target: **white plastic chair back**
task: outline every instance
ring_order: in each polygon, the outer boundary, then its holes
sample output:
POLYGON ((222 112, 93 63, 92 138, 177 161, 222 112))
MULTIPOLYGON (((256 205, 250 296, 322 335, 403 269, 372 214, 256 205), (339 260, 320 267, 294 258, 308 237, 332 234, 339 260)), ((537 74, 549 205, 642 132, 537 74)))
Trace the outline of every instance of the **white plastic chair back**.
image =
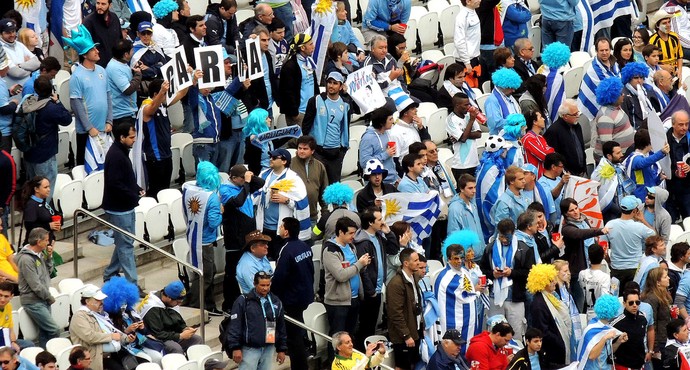
POLYGON ((104 190, 104 170, 99 171, 95 171, 90 174, 84 178, 83 182, 85 199, 87 207, 90 211, 101 207, 103 198, 104 190))
POLYGON ((24 339, 34 341, 38 339, 39 332, 37 326, 34 321, 30 318, 28 314, 22 306, 18 311, 19 330, 22 334, 24 339))
POLYGON ((72 345, 72 343, 69 338, 65 338, 57 337, 59 338, 54 338, 49 340, 46 344, 46 351, 50 352, 52 354, 60 353, 60 351, 61 351, 68 347, 72 345))
POLYGON ((55 301, 51 306, 51 315, 53 319, 59 328, 63 329, 69 326, 70 313, 71 305, 70 298, 70 294, 63 293, 54 297, 55 301))
POLYGON ((71 294, 78 289, 84 286, 83 280, 76 278, 66 278, 61 280, 58 284, 59 291, 62 293, 71 294))
POLYGON ((168 216, 169 214, 168 205, 164 203, 159 203, 149 209, 145 217, 145 223, 151 243, 155 243, 164 239, 168 232, 168 216))
POLYGON ((60 191, 60 196, 57 200, 58 207, 61 211, 63 215, 63 219, 72 219, 75 211, 82 206, 83 196, 83 184, 81 180, 72 180, 63 186, 60 191))

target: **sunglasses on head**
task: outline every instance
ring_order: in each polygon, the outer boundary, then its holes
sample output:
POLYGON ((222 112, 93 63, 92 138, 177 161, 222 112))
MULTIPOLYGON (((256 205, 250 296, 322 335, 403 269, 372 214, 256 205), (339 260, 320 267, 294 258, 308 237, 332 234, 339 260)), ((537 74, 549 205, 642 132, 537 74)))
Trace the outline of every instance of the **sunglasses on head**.
POLYGON ((265 271, 261 271, 257 273, 258 276, 262 278, 272 278, 273 275, 270 273, 265 271))

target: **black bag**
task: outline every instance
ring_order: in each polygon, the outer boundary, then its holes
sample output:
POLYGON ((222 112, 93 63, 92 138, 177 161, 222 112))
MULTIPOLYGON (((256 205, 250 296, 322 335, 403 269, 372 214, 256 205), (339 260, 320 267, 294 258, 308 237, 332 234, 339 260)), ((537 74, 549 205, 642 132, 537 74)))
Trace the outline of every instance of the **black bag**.
POLYGON ((25 114, 21 105, 19 109, 15 114, 13 120, 12 135, 17 148, 24 153, 35 147, 43 137, 39 137, 36 133, 35 123, 37 111, 33 111, 25 114))
POLYGON ((120 361, 122 365, 125 370, 135 370, 139 363, 136 357, 125 350, 123 350, 120 354, 120 361))

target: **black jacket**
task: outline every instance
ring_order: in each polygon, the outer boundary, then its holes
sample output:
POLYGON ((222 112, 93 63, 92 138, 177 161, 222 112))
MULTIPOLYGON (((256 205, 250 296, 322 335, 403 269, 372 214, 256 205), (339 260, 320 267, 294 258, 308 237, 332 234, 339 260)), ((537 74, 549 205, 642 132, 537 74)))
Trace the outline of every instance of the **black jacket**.
POLYGON ((532 327, 541 330, 543 334, 542 343, 542 350, 544 354, 544 359, 548 366, 547 368, 559 368, 565 366, 566 362, 566 344, 559 333, 557 325, 548 307, 543 295, 540 292, 534 295, 530 308, 532 320, 532 327))
MULTIPOLYGON (((495 24, 494 9, 500 2, 500 0, 486 0, 481 2, 480 6, 476 10, 480 23, 481 40, 480 45, 495 45, 494 39, 495 29, 495 24)), ((486 71, 482 71, 483 74, 488 72, 486 71)))
POLYGON ((229 54, 234 54, 235 48, 235 42, 239 40, 240 37, 237 22, 237 17, 234 15, 228 20, 223 19, 220 15, 219 8, 220 4, 215 3, 208 5, 206 12, 207 17, 206 22, 207 32, 205 40, 208 45, 216 45, 221 44, 222 35, 225 30, 224 22, 227 22, 227 31, 225 35, 225 43, 223 45, 229 54))
POLYGON ((0 173, 5 174, 0 177, 0 208, 4 208, 8 206, 16 189, 16 181, 17 169, 13 158, 10 153, 0 149, 0 173))
POLYGON ((581 229, 573 224, 567 222, 563 224, 561 232, 565 246, 563 259, 569 262, 570 269, 573 277, 578 277, 580 271, 587 269, 586 259, 584 253, 584 240, 598 236, 603 235, 602 229, 597 228, 581 229))
POLYGON ((437 99, 436 103, 439 108, 443 107, 447 108, 449 113, 453 111, 452 97, 449 92, 448 92, 444 86, 442 86, 438 91, 437 95, 437 99))
POLYGON ((629 92, 626 87, 623 89, 624 99, 621 109, 626 113, 630 120, 630 123, 636 131, 640 129, 647 129, 647 119, 644 119, 642 109, 638 97, 629 92))
POLYGON ((138 205, 139 193, 142 189, 138 186, 129 156, 129 149, 118 141, 112 144, 106 156, 104 163, 104 192, 102 206, 104 210, 118 212, 123 212, 132 210, 138 205))
POLYGON ((622 314, 612 320, 610 325, 619 330, 628 334, 628 341, 620 344, 614 355, 616 364, 631 368, 642 368, 644 364, 645 355, 648 349, 645 345, 645 337, 647 333, 648 322, 645 316, 640 312, 635 315, 625 310, 622 314))
MULTIPOLYGON (((525 89, 524 84, 526 80, 530 77, 530 72, 526 65, 519 56, 516 55, 513 69, 518 73, 522 80, 522 85, 518 91, 524 91, 525 89)), ((531 63, 536 75, 536 72, 541 65, 538 61, 532 60, 531 63)))
MULTIPOLYGON (((523 348, 518 351, 508 365, 507 370, 530 370, 532 369, 530 360, 527 348, 523 348)), ((545 360, 543 352, 537 352, 539 359, 540 367, 542 370, 546 370, 550 368, 547 364, 545 360)))
POLYGON ((112 48, 115 46, 116 42, 122 38, 122 33, 119 19, 116 14, 112 12, 108 12, 108 22, 105 21, 104 16, 98 14, 95 12, 85 18, 83 23, 90 33, 94 43, 98 43, 96 46, 99 52, 100 58, 97 64, 105 68, 110 60, 112 59, 112 48))
POLYGON ((557 259, 560 252, 558 248, 552 244, 548 237, 541 233, 537 232, 534 236, 538 249, 539 254, 541 259, 544 263, 551 263, 553 259, 557 259))
POLYGON ((586 157, 584 153, 585 150, 581 124, 570 125, 564 121, 559 117, 546 131, 543 135, 549 146, 553 147, 556 152, 564 156, 566 161, 565 166, 568 171, 573 174, 581 174, 586 173, 586 157), (580 148, 583 154, 581 160, 579 160, 574 145, 576 145, 572 139, 571 130, 573 130, 580 143, 580 148))
MULTIPOLYGON (((268 110, 272 108, 269 104, 268 94, 263 79, 258 79, 253 81, 248 89, 244 93, 242 100, 246 107, 248 112, 258 107, 268 110)), ((274 68, 273 62, 269 52, 263 52, 267 59, 269 67, 269 80, 271 85, 272 97, 274 101, 278 102, 278 83, 274 68)), ((278 112, 273 112, 274 117, 278 116, 278 112)), ((246 54, 243 50, 243 58, 246 58, 246 54)))
POLYGON ((265 182, 260 176, 252 176, 251 182, 245 184, 238 194, 226 201, 224 205, 223 221, 224 239, 224 243, 226 250, 241 250, 245 244, 245 235, 256 229, 256 223, 255 219, 248 216, 240 211, 239 209, 245 202, 247 198, 254 192, 262 188, 265 182))
MULTIPOLYGON (((673 135, 673 128, 670 128, 667 132, 667 141, 670 147, 670 151, 669 155, 671 162, 671 170, 673 174, 677 169, 677 162, 682 161, 684 156, 690 151, 687 135, 681 138, 680 142, 676 141, 673 135)), ((679 178, 676 176, 672 176, 671 179, 667 180, 668 189, 671 194, 688 194, 690 191, 690 176, 686 176, 685 178, 679 178)))
POLYGON ((58 101, 54 101, 49 98, 47 104, 36 112, 35 119, 35 125, 36 135, 40 138, 37 144, 24 154, 24 159, 29 162, 34 163, 41 163, 46 161, 58 153, 58 138, 59 126, 67 126, 71 123, 72 119, 70 112, 58 101))
MULTIPOLYGON (((519 241, 517 245, 517 249, 514 254, 513 268, 510 277, 513 281, 512 290, 512 302, 524 302, 526 298, 526 289, 527 277, 530 269, 535 263, 534 254, 530 247, 523 242, 519 241)), ((493 281, 493 270, 491 266, 492 255, 493 251, 492 244, 488 244, 480 262, 480 268, 483 274, 493 281)))
POLYGON ((241 39, 240 46, 241 49, 245 49, 243 43, 252 33, 255 28, 260 25, 267 26, 262 23, 258 21, 255 17, 251 17, 241 22, 238 27, 240 34, 241 39))
POLYGON ((187 60, 187 63, 196 69, 196 62, 194 56, 194 48, 199 47, 200 43, 195 40, 192 36, 188 33, 183 42, 182 40, 180 45, 184 46, 184 49, 187 60))
MULTIPOLYGON (((278 92, 280 108, 280 113, 284 114, 288 117, 298 116, 301 99, 302 74, 297 59, 297 53, 291 57, 283 64, 280 75, 280 82, 278 88, 278 92)), ((312 72, 313 82, 313 93, 308 98, 319 94, 318 80, 315 71, 312 72)))
MULTIPOLYGON (((368 184, 358 193, 356 201, 357 210, 362 211, 370 206, 374 206, 374 202, 376 198, 370 183, 366 183, 368 184)), ((391 184, 382 183, 383 195, 398 192, 395 186, 391 184)))
MULTIPOLYGON (((368 234, 365 230, 360 229, 355 236, 354 243, 358 259, 367 252, 371 258, 371 263, 367 267, 360 271, 360 275, 364 291, 365 297, 375 297, 376 292, 378 273, 378 259, 376 249, 368 234)), ((383 268, 383 281, 385 282, 386 278, 387 264, 387 255, 395 255, 400 249, 396 235, 390 231, 386 234, 377 231, 376 235, 383 254, 381 257, 383 268)))
POLYGON ((295 237, 288 240, 285 245, 281 248, 277 261, 274 276, 273 276, 271 289, 282 301, 287 306, 303 306, 305 309, 314 299, 314 273, 313 254, 311 249, 307 244, 295 237))
POLYGON ((285 352, 287 349, 287 337, 285 323, 283 304, 277 296, 270 292, 267 296, 274 307, 272 309, 268 301, 265 302, 263 310, 258 296, 254 288, 249 293, 239 296, 233 305, 228 326, 224 332, 226 337, 221 339, 223 340, 229 356, 231 356, 233 350, 241 349, 243 346, 254 347, 254 348, 267 346, 266 339, 266 325, 267 321, 275 323, 275 344, 276 352, 285 352))

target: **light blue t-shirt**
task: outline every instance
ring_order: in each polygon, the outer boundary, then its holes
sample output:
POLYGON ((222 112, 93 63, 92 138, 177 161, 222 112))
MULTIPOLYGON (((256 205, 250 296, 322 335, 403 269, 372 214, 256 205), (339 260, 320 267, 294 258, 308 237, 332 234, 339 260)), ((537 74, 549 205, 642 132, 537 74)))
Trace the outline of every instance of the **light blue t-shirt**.
MULTIPOLYGON (((0 115, 0 131, 2 135, 7 137, 11 136, 12 124, 12 120, 13 114, 9 114, 7 115, 0 115)), ((3 78, 0 78, 0 107, 4 107, 10 103, 10 95, 9 90, 3 78)))
POLYGON ((529 354, 529 357, 531 370, 541 370, 540 364, 539 361, 539 355, 536 351, 534 354, 529 354))
POLYGON ((130 95, 125 95, 123 91, 129 88, 133 75, 130 67, 126 64, 122 63, 115 59, 111 59, 106 68, 108 86, 108 90, 111 94, 113 114, 113 119, 135 116, 137 109, 136 103, 137 99, 136 91, 130 95))
POLYGON ((636 269, 644 251, 646 238, 655 234, 654 230, 647 227, 643 224, 632 220, 615 219, 608 222, 605 227, 609 229, 609 233, 606 237, 610 244, 609 252, 611 261, 610 267, 617 270, 632 269, 636 269))
POLYGON ((324 101, 328 114, 328 123, 326 127, 326 134, 323 146, 325 148, 339 148, 341 145, 341 135, 340 124, 342 121, 344 114, 344 105, 342 100, 339 96, 338 100, 334 101, 327 97, 324 101))
MULTIPOLYGON (((279 203, 269 202, 267 208, 264 213, 264 228, 271 230, 277 230, 279 214, 279 203)), ((272 172, 269 177, 267 182, 271 183, 278 176, 272 172)), ((264 196, 270 197, 270 193, 268 193, 264 196)))
POLYGON ((676 294, 686 297, 685 305, 685 309, 690 312, 690 270, 686 270, 682 275, 677 289, 676 294))
POLYGON ((367 233, 370 239, 374 245, 376 251, 377 265, 377 280, 376 293, 381 293, 383 284, 384 275, 382 255, 382 249, 378 239, 376 235, 372 235, 367 233))
MULTIPOLYGON (((339 245, 344 255, 344 260, 350 263, 350 265, 354 265, 357 261, 357 257, 349 246, 341 246, 339 245)), ((356 298, 358 297, 360 282, 360 278, 359 274, 355 274, 350 280, 352 298, 356 298)))
POLYGON ((89 70, 79 63, 76 67, 70 79, 70 98, 81 99, 85 106, 89 122, 81 122, 78 115, 76 118, 76 132, 81 134, 86 133, 90 127, 94 127, 101 132, 105 132, 105 125, 108 113, 108 105, 106 99, 108 93, 106 72, 104 68, 99 65, 95 66, 94 70, 89 70))
POLYGON ((262 53, 262 67, 264 71, 264 74, 263 78, 268 100, 268 103, 269 111, 272 107, 274 102, 272 95, 272 89, 270 81, 269 67, 267 58, 266 58, 265 54, 262 53))
POLYGON ((602 350, 600 356, 595 360, 591 360, 587 359, 585 365, 584 370, 612 370, 613 366, 607 363, 607 360, 610 355, 612 351, 610 340, 609 340, 602 350))
POLYGON ((654 225, 655 216, 654 213, 649 212, 647 208, 645 206, 644 215, 645 221, 651 225, 654 225))
POLYGON ((299 65, 302 78, 300 90, 300 101, 299 112, 303 114, 306 112, 306 108, 308 101, 314 94, 314 82, 313 74, 307 71, 307 68, 311 69, 308 62, 300 55, 298 55, 297 60, 298 65, 299 65))
POLYGON ((249 251, 243 253, 237 265, 236 278, 241 289, 242 293, 249 293, 254 287, 253 283, 255 274, 260 271, 265 271, 272 274, 273 272, 269 260, 265 257, 259 259, 249 251))
MULTIPOLYGON (((554 179, 547 178, 546 176, 542 176, 537 180, 542 186, 546 192, 550 194, 553 189, 557 187, 561 180, 560 176, 554 179)), ((551 216, 550 221, 554 223, 560 222, 561 217, 560 204, 562 197, 562 191, 557 198, 553 200, 555 205, 555 212, 551 216)))

